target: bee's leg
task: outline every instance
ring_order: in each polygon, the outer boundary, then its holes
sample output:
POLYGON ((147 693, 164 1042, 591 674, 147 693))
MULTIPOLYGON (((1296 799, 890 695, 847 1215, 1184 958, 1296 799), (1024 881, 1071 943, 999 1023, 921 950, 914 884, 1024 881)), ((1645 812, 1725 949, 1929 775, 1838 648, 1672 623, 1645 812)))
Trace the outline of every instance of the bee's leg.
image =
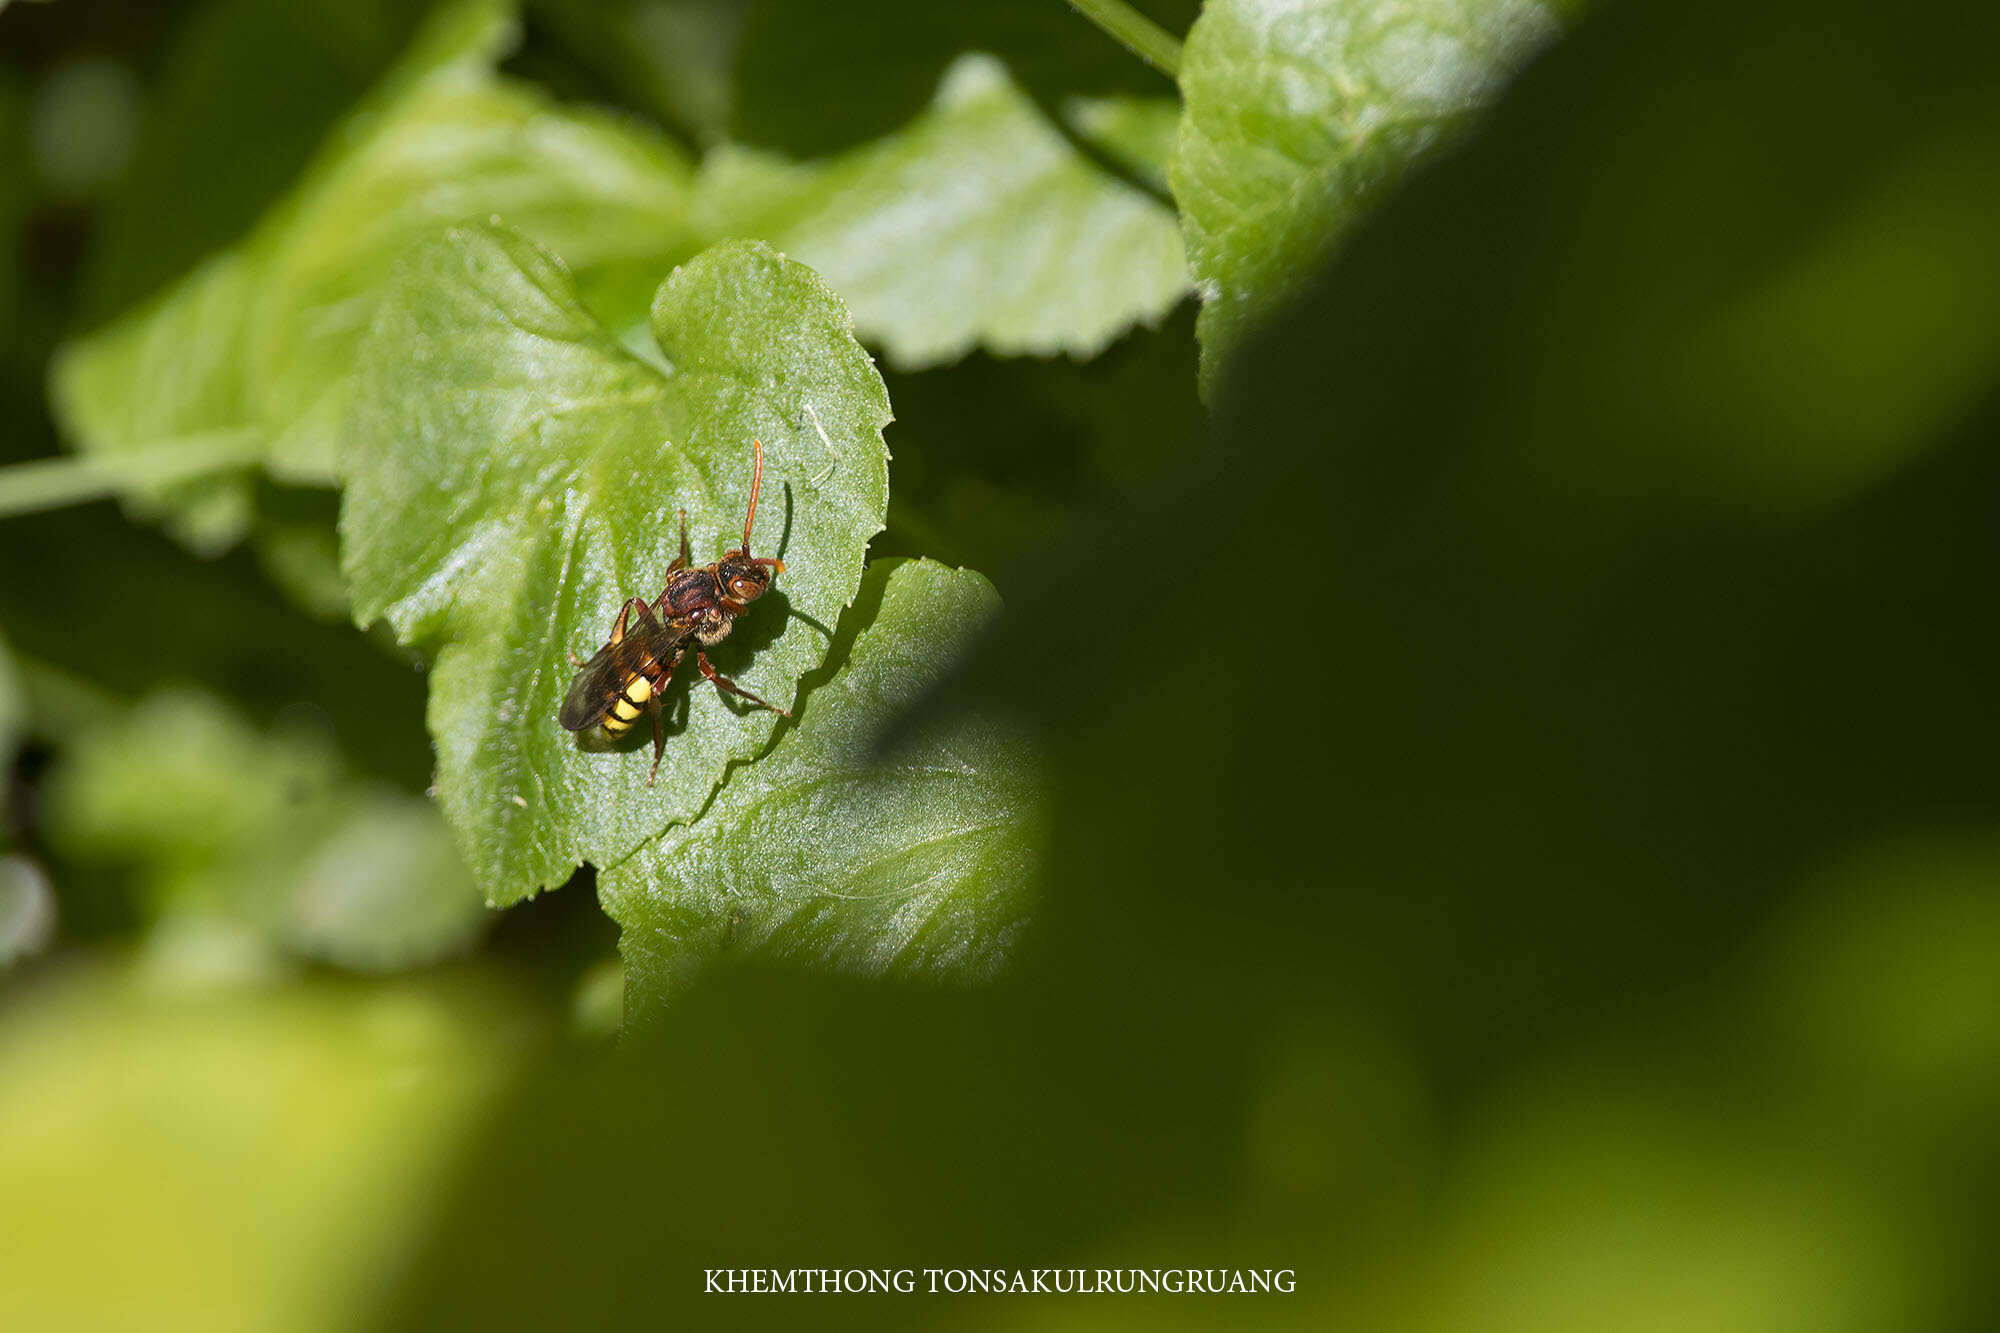
POLYGON ((642 598, 634 598, 630 604, 636 609, 645 628, 655 630, 659 629, 659 623, 650 604, 642 598))
POLYGON ((633 604, 642 599, 628 598, 621 606, 618 618, 611 632, 609 642, 614 645, 622 642, 626 632, 628 619, 633 604))
POLYGON ((680 548, 678 556, 670 564, 666 570, 669 575, 689 566, 691 560, 686 521, 685 508, 679 511, 680 548))
POLYGON ((789 717, 789 711, 771 704, 722 675, 714 669, 703 652, 697 652, 698 665, 703 676, 717 687, 719 691, 743 698, 757 705, 789 717))

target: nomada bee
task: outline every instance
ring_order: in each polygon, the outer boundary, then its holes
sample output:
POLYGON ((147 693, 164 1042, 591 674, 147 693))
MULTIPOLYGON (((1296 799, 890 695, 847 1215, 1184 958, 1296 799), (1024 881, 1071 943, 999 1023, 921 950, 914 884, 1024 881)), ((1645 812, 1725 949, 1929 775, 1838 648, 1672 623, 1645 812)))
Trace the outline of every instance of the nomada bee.
POLYGON ((558 714, 562 726, 575 733, 598 727, 612 741, 628 732, 644 709, 652 718, 655 757, 647 781, 652 786, 664 750, 661 699, 685 653, 692 647, 701 674, 719 690, 789 717, 788 711, 771 704, 714 670, 704 651, 729 636, 736 617, 767 590, 774 575, 785 569, 782 559, 748 554, 762 475, 762 442, 753 441, 753 476, 741 547, 706 566, 691 567, 685 509, 680 512, 680 553, 668 567, 666 585, 657 599, 630 598, 621 606, 608 643, 585 663, 570 654, 570 662, 580 667, 558 714), (636 610, 638 624, 629 623, 636 610))

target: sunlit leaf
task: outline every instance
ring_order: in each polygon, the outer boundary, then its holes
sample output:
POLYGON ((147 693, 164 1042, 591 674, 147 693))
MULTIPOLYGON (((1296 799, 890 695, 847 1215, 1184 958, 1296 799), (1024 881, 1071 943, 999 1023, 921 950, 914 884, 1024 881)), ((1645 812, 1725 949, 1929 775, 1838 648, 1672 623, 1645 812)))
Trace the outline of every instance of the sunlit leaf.
POLYGON ((403 639, 435 655, 428 720, 437 748, 439 798, 489 899, 502 904, 562 883, 579 863, 614 864, 670 823, 694 818, 731 762, 751 758, 767 745, 777 714, 725 704, 705 683, 669 700, 678 715, 656 786, 647 787, 644 723, 615 751, 590 752, 556 722, 573 671, 563 654, 585 655, 603 642, 624 599, 656 596, 678 545, 675 511, 685 505, 696 561, 710 561, 738 541, 749 497, 752 439, 765 444, 765 478, 752 550, 783 556, 788 569, 716 655, 718 667, 781 707, 827 650, 830 628, 856 594, 866 542, 881 527, 887 495, 887 396, 840 303, 812 271, 751 242, 719 246, 677 270, 660 289, 652 317, 666 371, 625 351, 579 302, 567 272, 515 232, 479 226, 455 230, 409 256, 391 286, 360 356, 342 525, 344 562, 361 621, 386 618, 403 639))
POLYGON ((763 953, 842 972, 962 982, 990 977, 999 969, 1028 916, 1032 877, 1043 842, 1032 751, 1011 727, 973 716, 919 731, 879 755, 874 746, 899 713, 942 679, 970 640, 998 610, 999 598, 980 575, 918 560, 872 567, 835 649, 836 671, 812 690, 770 754, 733 774, 696 823, 674 827, 599 878, 600 899, 623 928, 621 946, 635 1008, 655 1007, 709 957, 763 953))
MULTIPOLYGON (((933 105, 903 129, 824 164, 795 165, 771 154, 730 147, 710 154, 697 184, 697 224, 705 235, 759 237, 816 268, 853 310, 857 331, 901 368, 952 361, 977 346, 1004 355, 1092 355, 1136 323, 1153 323, 1187 292, 1186 266, 1171 213, 1162 203, 1082 155, 990 58, 970 55, 954 66, 933 105)), ((1078 103, 1077 119, 1113 140, 1113 157, 1141 161, 1156 152, 1159 112, 1159 101, 1078 103)))
POLYGON ((1321 252, 1423 153, 1489 98, 1516 64, 1554 32, 1554 17, 1542 0, 1395 0, 1365 5, 1346 0, 1210 0, 1188 35, 1180 78, 1185 104, 1172 179, 1193 271, 1204 302, 1200 323, 1205 376, 1261 313, 1297 290, 1321 252))

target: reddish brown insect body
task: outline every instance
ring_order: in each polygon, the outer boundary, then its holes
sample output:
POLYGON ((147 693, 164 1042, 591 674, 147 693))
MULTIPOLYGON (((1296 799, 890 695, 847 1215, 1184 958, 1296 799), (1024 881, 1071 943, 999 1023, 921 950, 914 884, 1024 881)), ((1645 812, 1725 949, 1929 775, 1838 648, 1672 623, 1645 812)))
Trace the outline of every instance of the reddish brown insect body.
POLYGON ((762 443, 753 440, 753 480, 741 547, 706 566, 691 567, 685 513, 682 509, 680 553, 668 568, 666 585, 657 599, 631 598, 622 605, 608 643, 587 661, 580 665, 558 715, 565 729, 580 732, 599 726, 610 739, 624 736, 644 709, 653 722, 655 758, 647 780, 652 785, 664 748, 660 699, 686 651, 692 645, 701 674, 723 692, 790 716, 713 669, 704 651, 729 635, 736 617, 767 590, 773 576, 785 570, 782 559, 751 556, 748 550, 762 478, 762 443), (628 629, 629 618, 636 608, 640 624, 628 629))

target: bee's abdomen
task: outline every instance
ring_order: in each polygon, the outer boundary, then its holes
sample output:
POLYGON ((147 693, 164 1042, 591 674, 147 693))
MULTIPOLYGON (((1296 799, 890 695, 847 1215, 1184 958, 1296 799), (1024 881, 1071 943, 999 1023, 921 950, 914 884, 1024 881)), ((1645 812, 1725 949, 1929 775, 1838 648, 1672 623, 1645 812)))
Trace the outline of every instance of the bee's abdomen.
POLYGON ((651 680, 644 675, 635 674, 625 680, 618 695, 614 696, 611 706, 601 724, 608 735, 614 738, 622 736, 636 721, 652 694, 651 680))

